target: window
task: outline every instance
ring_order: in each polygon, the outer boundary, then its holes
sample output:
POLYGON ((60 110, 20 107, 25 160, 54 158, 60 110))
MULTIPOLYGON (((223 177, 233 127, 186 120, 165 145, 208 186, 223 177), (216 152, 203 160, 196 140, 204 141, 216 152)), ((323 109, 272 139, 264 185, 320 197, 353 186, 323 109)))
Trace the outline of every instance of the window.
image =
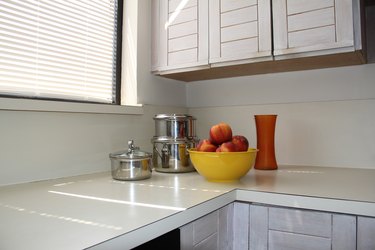
POLYGON ((121 59, 122 0, 0 0, 0 95, 5 96, 38 98, 103 103, 120 103, 121 59))

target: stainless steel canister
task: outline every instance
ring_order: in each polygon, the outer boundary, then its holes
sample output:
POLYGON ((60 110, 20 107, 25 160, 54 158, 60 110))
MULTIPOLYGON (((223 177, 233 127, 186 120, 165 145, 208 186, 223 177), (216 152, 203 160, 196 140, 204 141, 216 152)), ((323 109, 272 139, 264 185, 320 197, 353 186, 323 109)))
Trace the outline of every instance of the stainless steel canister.
POLYGON ((147 152, 140 151, 139 148, 134 146, 133 139, 128 142, 129 147, 127 151, 122 151, 110 154, 111 166, 112 177, 117 180, 123 180, 127 181, 138 180, 146 179, 151 177, 152 169, 152 154, 147 152))
POLYGON ((197 140, 192 140, 182 139, 168 140, 161 138, 155 138, 155 136, 152 140, 153 146, 153 153, 152 160, 154 169, 159 172, 174 173, 190 172, 195 171, 195 169, 190 160, 188 149, 196 146, 197 140))
POLYGON ((195 120, 197 119, 192 116, 185 114, 158 114, 153 117, 155 124, 155 134, 154 138, 161 138, 173 140, 176 139, 194 139, 196 136, 195 120))

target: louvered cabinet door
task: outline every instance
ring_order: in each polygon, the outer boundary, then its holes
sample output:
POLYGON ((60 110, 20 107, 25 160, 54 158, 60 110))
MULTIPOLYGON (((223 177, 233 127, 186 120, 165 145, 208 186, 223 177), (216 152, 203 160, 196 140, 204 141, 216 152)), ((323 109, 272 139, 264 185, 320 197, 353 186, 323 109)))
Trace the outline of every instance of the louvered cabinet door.
POLYGON ((234 250, 233 245, 232 229, 233 227, 233 209, 234 205, 235 204, 231 203, 194 221, 180 227, 180 250, 234 250))
MULTIPOLYGON (((152 19, 151 26, 151 71, 154 72, 158 72, 161 66, 161 58, 160 47, 161 49, 160 42, 160 10, 160 0, 152 0, 151 3, 151 21, 152 19)), ((125 39, 129 39, 131 38, 125 37, 123 38, 125 39)))
MULTIPOLYGON (((310 250, 356 250, 356 217, 353 215, 340 214, 308 210, 276 207, 264 205, 250 205, 249 248, 251 250, 295 250, 299 249, 310 250)), ((369 236, 364 233, 364 237, 369 236)))
MULTIPOLYGON (((153 61, 158 64, 157 71, 166 73, 170 73, 174 70, 192 70, 193 67, 202 66, 208 66, 208 0, 159 0, 158 11, 153 7, 154 16, 153 23, 154 27, 158 26, 153 38, 158 42, 153 42, 154 50, 157 51, 157 56, 154 55, 153 61)), ((156 67, 153 67, 154 71, 156 67)))
POLYGON ((358 216, 357 220, 358 222, 358 227, 357 238, 358 236, 357 243, 357 250, 371 250, 375 249, 375 219, 374 217, 370 217, 358 216))
POLYGON ((270 1, 266 0, 209 0, 210 7, 209 14, 209 41, 210 57, 209 61, 214 67, 216 63, 233 64, 246 63, 254 61, 272 60, 271 41, 271 14, 270 1))
POLYGON ((353 51, 361 49, 360 34, 355 34, 355 30, 359 32, 359 0, 272 0, 273 12, 274 50, 275 59, 283 59, 285 55, 291 55, 286 58, 329 54, 336 53, 353 51))

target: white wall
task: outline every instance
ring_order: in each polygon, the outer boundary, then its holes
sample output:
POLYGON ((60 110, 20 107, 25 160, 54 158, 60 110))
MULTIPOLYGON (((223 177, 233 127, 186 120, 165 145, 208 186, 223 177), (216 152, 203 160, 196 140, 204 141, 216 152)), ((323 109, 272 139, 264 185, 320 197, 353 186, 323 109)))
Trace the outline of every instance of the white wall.
POLYGON ((150 1, 146 0, 133 1, 130 6, 140 12, 138 23, 134 24, 136 28, 137 49, 136 53, 135 78, 138 83, 138 101, 143 104, 149 104, 144 107, 145 115, 123 115, 45 112, 8 111, 0 110, 0 186, 15 183, 26 182, 110 170, 109 153, 126 148, 128 139, 133 139, 144 150, 151 150, 152 145, 150 141, 154 133, 154 122, 152 118, 157 113, 183 113, 187 111, 186 107, 185 85, 181 82, 155 77, 150 72, 150 49, 151 45, 150 38, 150 1))
POLYGON ((155 114, 164 113, 185 112, 185 108, 176 108, 164 106, 145 106, 145 115, 120 115, 42 112, 12 111, 0 111, 0 166, 1 170, 0 179, 0 185, 33 181, 75 175, 105 171, 110 170, 110 164, 109 153, 126 149, 128 139, 134 139, 136 144, 143 150, 152 152, 151 138, 154 134, 154 123, 152 118, 155 114))
POLYGON ((275 135, 275 145, 277 160, 280 165, 301 165, 362 168, 375 168, 375 100, 353 100, 349 101, 315 102, 262 105, 231 106, 223 107, 194 108, 190 109, 190 113, 197 117, 198 133, 199 138, 207 138, 209 129, 213 124, 223 121, 231 125, 234 133, 244 135, 249 139, 251 147, 256 147, 256 131, 254 119, 255 114, 278 114, 275 135))
POLYGON ((369 65, 332 69, 262 75, 190 83, 186 85, 180 82, 153 76, 150 72, 150 0, 139 0, 137 7, 140 14, 137 25, 137 48, 136 77, 138 84, 138 102, 146 104, 144 115, 117 115, 41 112, 9 111, 0 110, 0 185, 46 179, 109 170, 110 164, 108 153, 125 148, 127 139, 135 139, 136 143, 145 150, 152 150, 150 140, 154 133, 153 115, 159 113, 183 113, 187 111, 186 105, 190 107, 190 112, 197 116, 198 135, 202 138, 206 136, 209 126, 219 121, 227 121, 232 124, 235 132, 247 135, 254 146, 255 140, 255 130, 252 117, 254 114, 271 112, 279 114, 277 126, 277 155, 279 163, 374 168, 374 140, 374 94, 375 65, 369 65))
POLYGON ((243 105, 289 103, 344 100, 368 99, 375 98, 375 64, 314 70, 291 72, 257 75, 246 77, 241 77, 193 82, 187 85, 187 103, 188 107, 226 106, 243 105))
POLYGON ((276 133, 276 151, 278 163, 292 165, 296 164, 322 166, 365 168, 375 168, 375 64, 316 70, 271 74, 206 81, 195 82, 187 84, 187 102, 189 106, 189 112, 197 117, 197 133, 200 138, 208 137, 208 130, 213 124, 223 121, 231 124, 236 134, 243 134, 249 138, 252 146, 256 148, 256 133, 253 115, 258 114, 278 114, 276 133))
MULTIPOLYGON (((139 103, 158 105, 168 105, 184 107, 186 106, 186 96, 185 83, 182 82, 155 76, 151 73, 151 1, 147 0, 138 0, 139 9, 138 22, 139 29, 138 36, 138 93, 139 91, 138 99, 139 103)), ((134 0, 127 0, 132 1, 134 0)))

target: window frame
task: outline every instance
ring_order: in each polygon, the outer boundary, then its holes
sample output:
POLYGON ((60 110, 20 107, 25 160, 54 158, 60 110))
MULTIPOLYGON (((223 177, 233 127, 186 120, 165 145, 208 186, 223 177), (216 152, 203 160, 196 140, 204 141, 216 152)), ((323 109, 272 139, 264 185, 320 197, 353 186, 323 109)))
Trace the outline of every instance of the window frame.
POLYGON ((116 44, 116 68, 115 70, 116 74, 115 79, 116 77, 115 87, 116 93, 114 105, 121 105, 121 96, 122 74, 122 49, 123 43, 122 45, 123 39, 122 40, 123 34, 123 24, 124 4, 124 0, 118 0, 117 3, 117 14, 118 12, 117 17, 116 24, 117 22, 116 39, 117 39, 116 44))
MULTIPOLYGON (((64 110, 64 103, 91 104, 111 106, 121 106, 121 102, 122 68, 122 53, 123 41, 122 39, 124 30, 123 29, 124 0, 117 0, 116 38, 116 55, 115 64, 116 62, 115 71, 115 85, 114 89, 116 93, 114 98, 113 103, 105 103, 93 101, 75 100, 61 98, 39 97, 35 97, 18 95, 8 95, 0 93, 0 109, 10 110, 4 107, 11 105, 13 103, 12 99, 18 100, 19 103, 24 103, 28 105, 32 104, 31 100, 37 103, 31 106, 40 107, 43 103, 50 104, 56 101, 56 105, 51 105, 62 107, 50 111, 57 111, 61 109, 64 110)), ((112 110, 107 108, 99 108, 99 110, 112 110)), ((34 109, 28 109, 27 107, 23 110, 34 110, 34 109)), ((75 112, 69 108, 68 108, 69 112, 75 112)), ((109 113, 116 113, 118 112, 109 111, 109 113)), ((39 108, 35 109, 37 110, 42 110, 39 108)), ((136 106, 142 106, 140 105, 133 105, 136 106)), ((16 107, 15 110, 19 110, 16 107)), ((83 107, 87 105, 82 105, 83 107)), ((66 104, 70 106, 72 105, 66 104)), ((135 113, 139 113, 138 111, 135 113)), ((91 113, 90 111, 87 112, 91 113)))

